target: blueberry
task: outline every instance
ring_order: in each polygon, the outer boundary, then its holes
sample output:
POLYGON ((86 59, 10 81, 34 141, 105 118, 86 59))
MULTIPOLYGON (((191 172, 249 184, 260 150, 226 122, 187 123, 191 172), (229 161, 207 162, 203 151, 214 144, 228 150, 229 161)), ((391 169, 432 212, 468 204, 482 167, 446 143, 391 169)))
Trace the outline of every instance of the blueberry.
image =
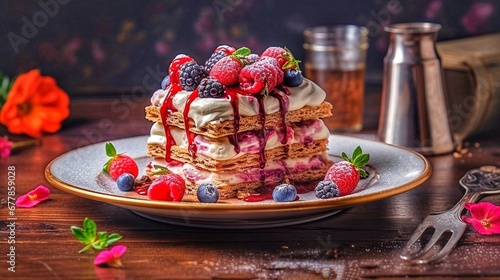
POLYGON ((132 174, 128 173, 123 173, 118 177, 116 181, 118 188, 122 191, 130 191, 134 188, 135 184, 135 178, 132 174))
POLYGON ((316 187, 315 190, 315 194, 317 198, 324 199, 330 198, 337 197, 340 195, 340 191, 338 187, 334 182, 327 180, 325 181, 320 181, 316 187))
POLYGON ((161 89, 166 89, 166 88, 170 83, 170 79, 169 75, 168 75, 164 77, 161 83, 161 89))
POLYGON ((272 194, 273 199, 277 202, 289 202, 294 201, 297 195, 297 191, 296 189, 293 185, 289 184, 282 184, 275 187, 272 194))
POLYGON ((197 192, 197 197, 200 202, 205 203, 215 203, 218 201, 219 197, 219 192, 217 188, 217 187, 210 183, 203 183, 198 187, 197 192))
POLYGON ((298 86, 302 83, 303 79, 303 77, 301 71, 296 69, 288 69, 290 70, 286 70, 284 74, 284 85, 287 86, 294 87, 298 86))

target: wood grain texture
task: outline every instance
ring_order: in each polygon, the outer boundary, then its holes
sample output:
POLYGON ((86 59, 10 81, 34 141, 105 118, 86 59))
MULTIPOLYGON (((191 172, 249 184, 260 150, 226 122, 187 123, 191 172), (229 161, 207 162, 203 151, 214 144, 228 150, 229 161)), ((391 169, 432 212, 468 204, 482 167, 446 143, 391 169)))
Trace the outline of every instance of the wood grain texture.
MULTIPOLYGON (((398 258, 399 252, 415 228, 429 212, 446 210, 456 203, 463 193, 457 182, 467 170, 484 165, 500 165, 500 149, 498 145, 498 132, 484 133, 468 140, 470 153, 458 158, 451 154, 429 158, 433 168, 433 176, 420 187, 390 198, 349 208, 329 218, 306 224, 272 229, 240 230, 219 230, 199 229, 169 225, 147 220, 127 210, 111 205, 76 197, 49 186, 44 177, 44 168, 53 159, 63 153, 88 144, 149 133, 150 123, 143 118, 147 100, 124 100, 119 96, 103 99, 74 99, 71 104, 71 115, 59 133, 43 136, 42 146, 25 149, 0 162, 2 208, 0 208, 1 239, 0 244, 0 279, 334 279, 337 274, 340 279, 417 277, 433 279, 447 276, 475 278, 480 277, 500 277, 498 258, 500 251, 500 236, 482 236, 469 228, 451 255, 443 263, 423 266, 408 266, 398 258), (80 225, 85 217, 95 220, 99 230, 119 233, 124 237, 119 243, 127 246, 128 250, 123 257, 124 269, 94 267, 92 262, 97 252, 76 253, 83 247, 71 234, 69 226, 80 225), (48 185, 52 192, 50 200, 30 209, 16 208, 16 273, 8 272, 7 256, 9 252, 6 203, 7 195, 6 172, 8 166, 16 166, 16 196, 25 193, 40 184, 48 185)), ((373 104, 366 109, 364 135, 373 138, 378 112, 379 94, 367 94, 367 104, 373 104)), ((486 199, 500 204, 500 198, 491 196, 486 199)))

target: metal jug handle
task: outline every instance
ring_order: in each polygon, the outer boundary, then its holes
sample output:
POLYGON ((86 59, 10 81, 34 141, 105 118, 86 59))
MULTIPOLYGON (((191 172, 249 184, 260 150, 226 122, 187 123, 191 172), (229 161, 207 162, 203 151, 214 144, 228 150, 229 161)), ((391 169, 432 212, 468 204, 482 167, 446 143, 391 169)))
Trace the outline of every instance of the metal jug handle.
MULTIPOLYGON (((461 102, 465 104, 472 104, 471 113, 468 119, 464 120, 464 122, 454 133, 455 144, 461 144, 466 137, 470 135, 484 123, 486 119, 488 110, 488 106, 491 101, 493 93, 493 86, 491 74, 487 66, 481 58, 471 58, 464 62, 472 71, 472 73, 475 77, 476 84, 474 93, 461 102)), ((449 96, 453 96, 453 93, 449 93, 449 96)))

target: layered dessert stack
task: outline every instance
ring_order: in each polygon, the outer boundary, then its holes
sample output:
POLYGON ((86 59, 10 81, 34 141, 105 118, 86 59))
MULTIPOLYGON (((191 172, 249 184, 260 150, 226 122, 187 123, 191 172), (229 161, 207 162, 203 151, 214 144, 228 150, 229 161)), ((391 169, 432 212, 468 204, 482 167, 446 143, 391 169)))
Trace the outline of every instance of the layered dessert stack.
POLYGON ((154 159, 147 167, 147 174, 153 179, 165 167, 184 178, 186 182, 186 199, 195 198, 197 187, 203 183, 210 182, 218 188, 221 199, 234 198, 240 193, 258 193, 261 187, 277 185, 287 179, 294 184, 322 179, 332 163, 326 154, 329 132, 320 118, 331 116, 332 105, 324 100, 326 93, 314 83, 302 76, 297 62, 287 48, 271 47, 259 55, 252 54, 248 48, 237 49, 227 46, 219 46, 204 64, 200 65, 187 55, 178 55, 169 66, 169 75, 162 84, 162 89, 153 94, 150 106, 146 107, 146 118, 154 123, 147 143, 148 155, 154 159))

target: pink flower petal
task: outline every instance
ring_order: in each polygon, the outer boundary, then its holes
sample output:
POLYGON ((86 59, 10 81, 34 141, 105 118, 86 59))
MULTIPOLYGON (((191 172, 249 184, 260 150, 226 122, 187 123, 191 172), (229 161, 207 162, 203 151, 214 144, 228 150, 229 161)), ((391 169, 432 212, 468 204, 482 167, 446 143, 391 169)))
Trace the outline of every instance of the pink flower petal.
POLYGON ((24 195, 19 196, 16 201, 16 206, 19 207, 29 208, 34 206, 38 204, 43 201, 48 199, 50 194, 50 190, 46 187, 42 185, 39 185, 38 187, 24 195))
POLYGON ((488 202, 483 202, 481 203, 466 203, 465 207, 470 213, 471 217, 462 216, 462 220, 467 223, 471 224, 478 233, 487 235, 496 234, 500 234, 500 207, 488 202))
POLYGON ((119 258, 126 252, 127 248, 126 246, 122 245, 117 245, 110 249, 110 250, 115 258, 119 258))
POLYGON ((108 250, 104 250, 99 253, 94 260, 94 265, 101 265, 106 264, 111 262, 115 259, 112 252, 108 250))
POLYGON ((10 156, 13 143, 10 141, 8 141, 6 137, 0 137, 0 158, 6 158, 10 156))
POLYGON ((106 250, 102 251, 98 254, 94 260, 94 265, 99 265, 97 266, 106 265, 113 267, 123 267, 120 258, 126 251, 127 247, 123 245, 117 245, 110 249, 111 250, 106 250))

